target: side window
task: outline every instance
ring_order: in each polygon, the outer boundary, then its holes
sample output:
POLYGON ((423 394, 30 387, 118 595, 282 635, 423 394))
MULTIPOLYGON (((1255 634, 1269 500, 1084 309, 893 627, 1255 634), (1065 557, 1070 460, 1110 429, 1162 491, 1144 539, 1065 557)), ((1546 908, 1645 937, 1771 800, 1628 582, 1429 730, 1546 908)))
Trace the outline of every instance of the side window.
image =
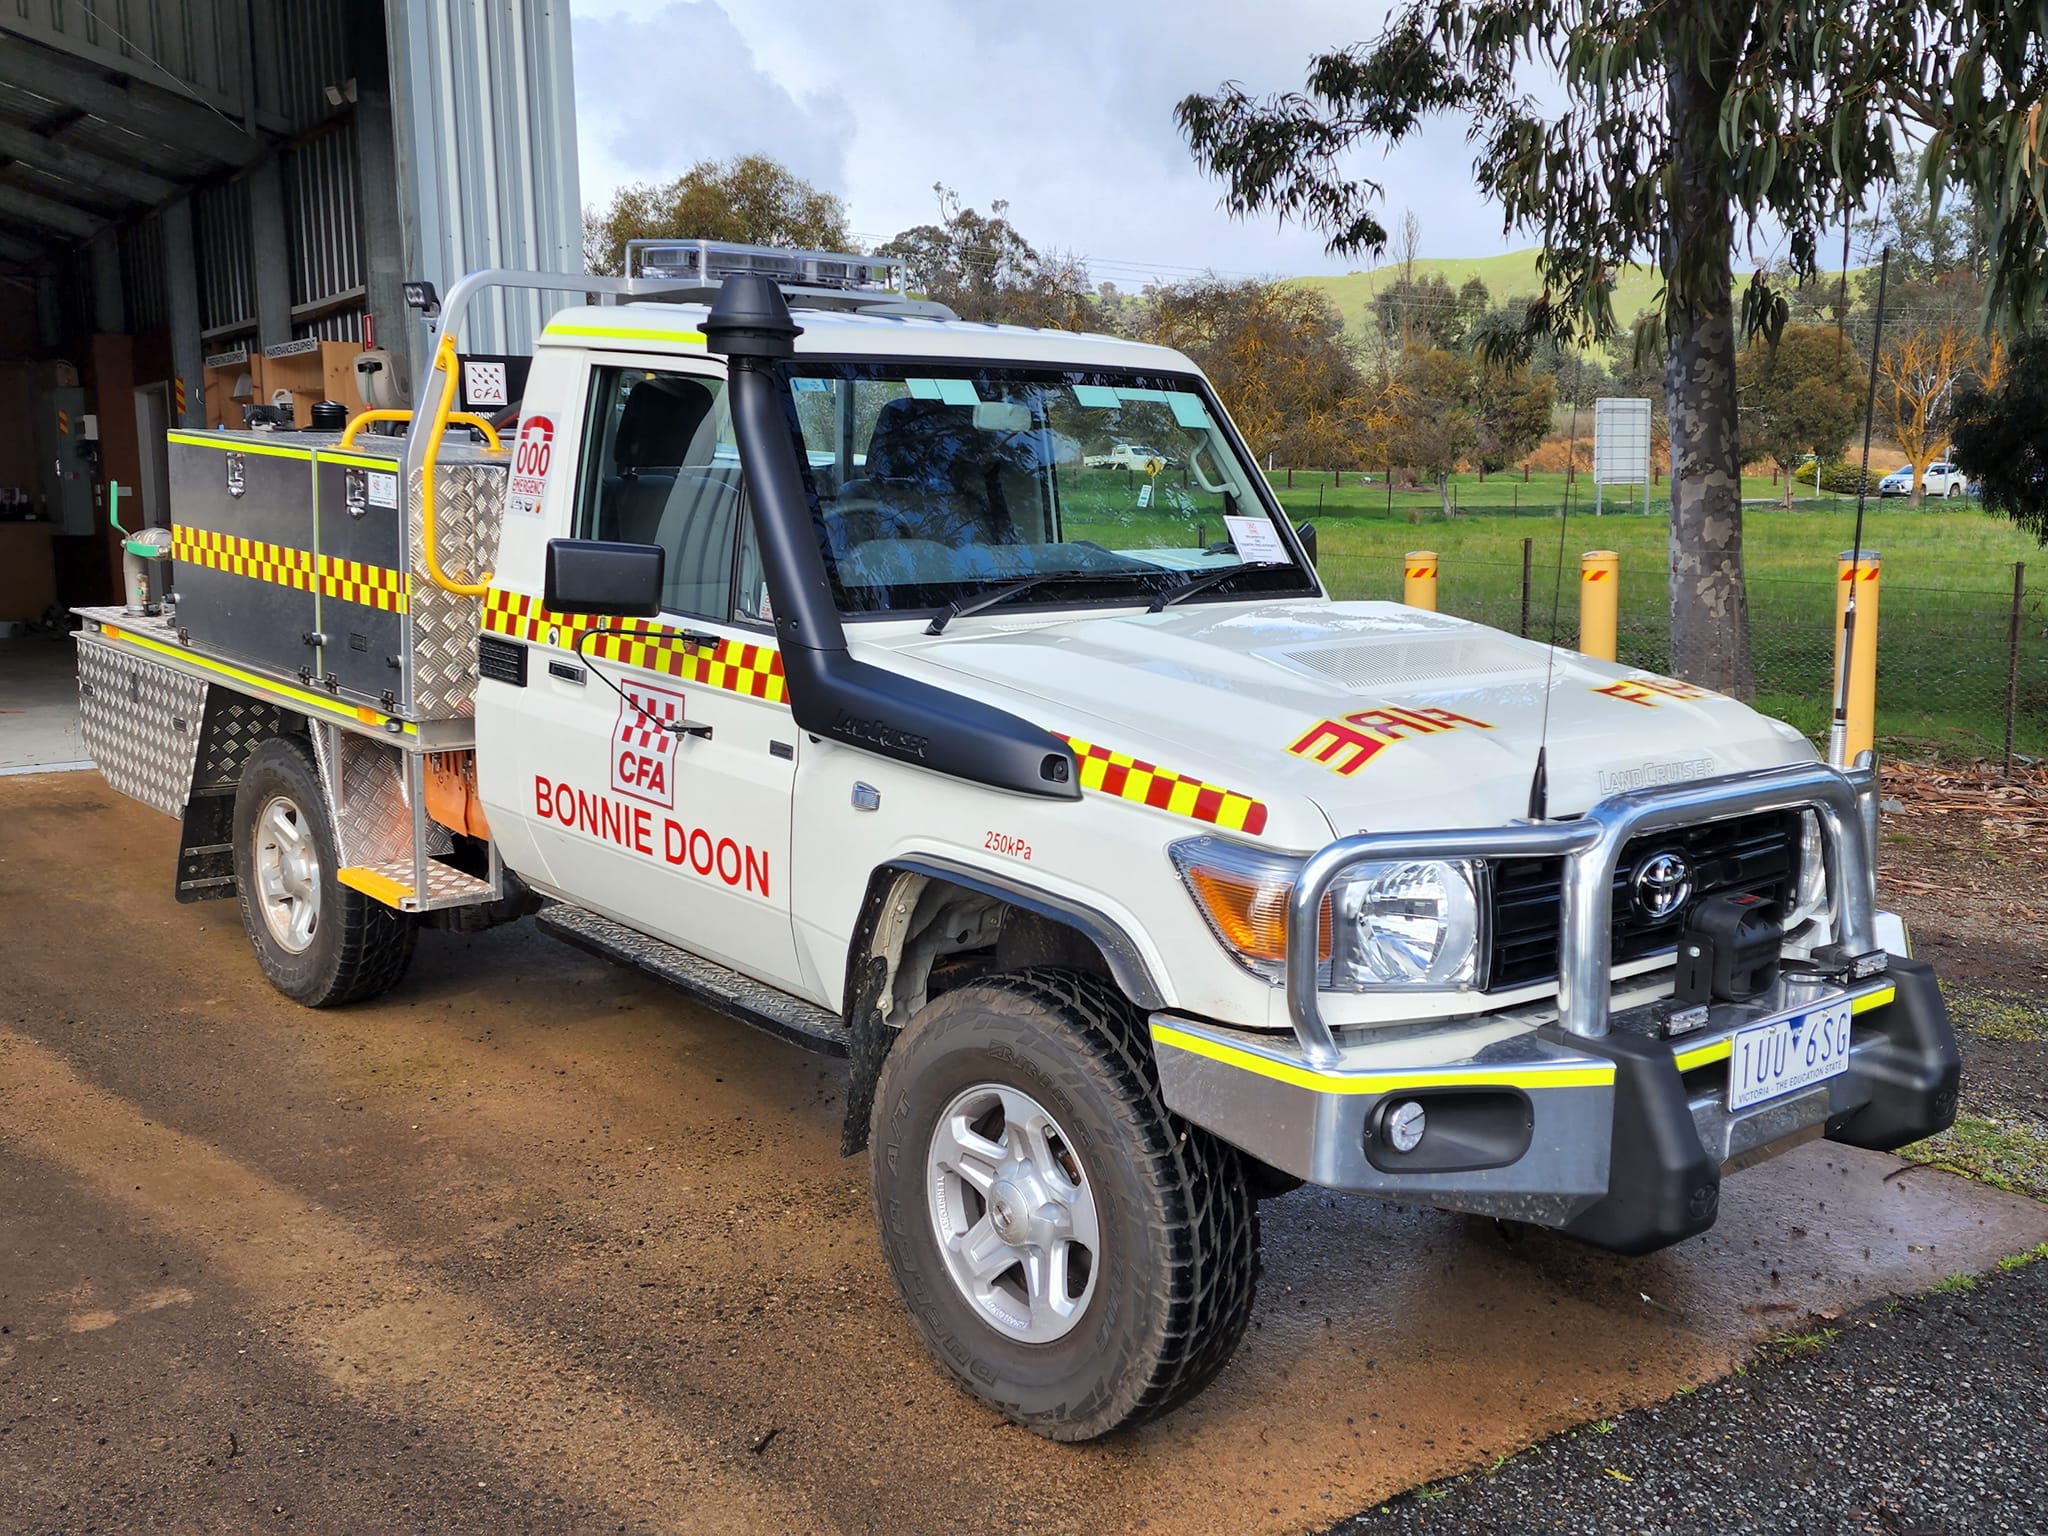
POLYGON ((728 620, 734 608, 734 564, 740 517, 740 471, 722 379, 712 376, 631 368, 599 368, 593 376, 575 518, 575 537, 613 542, 657 544, 665 550, 664 609, 678 613, 728 620))

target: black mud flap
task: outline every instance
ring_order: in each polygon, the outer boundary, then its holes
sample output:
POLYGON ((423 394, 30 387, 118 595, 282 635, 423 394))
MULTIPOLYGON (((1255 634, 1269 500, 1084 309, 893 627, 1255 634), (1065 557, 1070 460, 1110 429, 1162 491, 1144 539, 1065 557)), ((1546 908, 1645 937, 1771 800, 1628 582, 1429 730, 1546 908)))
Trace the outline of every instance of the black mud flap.
POLYGON ((1595 1246, 1630 1255, 1650 1253, 1705 1231, 1717 1219, 1720 1171, 1700 1142, 1682 1080, 1665 1041, 1618 1034, 1592 1040, 1547 1029, 1542 1033, 1579 1052, 1609 1058, 1617 1066, 1608 1194, 1562 1229, 1570 1235, 1595 1246))
POLYGON ((1827 1122, 1828 1140, 1880 1151, 1893 1150, 1945 1130, 1953 1123, 1957 1108, 1961 1058, 1933 969, 1924 962, 1893 957, 1889 972, 1897 993, 1891 1003, 1860 1017, 1859 1024, 1877 1029, 1884 1037, 1882 1046, 1861 1049, 1853 1059, 1849 1074, 1870 1095, 1867 1103, 1827 1122))
POLYGON ((236 897, 237 891, 233 860, 232 829, 236 789, 231 784, 225 788, 194 788, 184 810, 174 891, 177 902, 188 903, 236 897))

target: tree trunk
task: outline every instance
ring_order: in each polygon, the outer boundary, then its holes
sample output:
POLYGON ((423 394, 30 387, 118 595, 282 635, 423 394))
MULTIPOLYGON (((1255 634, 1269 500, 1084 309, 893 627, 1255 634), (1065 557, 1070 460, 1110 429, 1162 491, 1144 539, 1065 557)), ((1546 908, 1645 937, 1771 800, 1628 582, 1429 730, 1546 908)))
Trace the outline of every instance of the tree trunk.
POLYGON ((1671 341, 1665 379, 1672 479, 1670 558, 1670 631, 1672 672, 1678 677, 1745 700, 1753 695, 1753 682, 1742 552, 1740 458, 1736 404, 1730 192, 1727 164, 1719 144, 1719 102, 1732 69, 1725 43, 1707 48, 1703 74, 1700 54, 1673 45, 1668 54, 1674 192, 1662 257, 1667 284, 1677 276, 1687 301, 1671 341))
POLYGON ((1453 512, 1447 474, 1439 474, 1439 490, 1443 513, 1447 518, 1453 515, 1453 512))

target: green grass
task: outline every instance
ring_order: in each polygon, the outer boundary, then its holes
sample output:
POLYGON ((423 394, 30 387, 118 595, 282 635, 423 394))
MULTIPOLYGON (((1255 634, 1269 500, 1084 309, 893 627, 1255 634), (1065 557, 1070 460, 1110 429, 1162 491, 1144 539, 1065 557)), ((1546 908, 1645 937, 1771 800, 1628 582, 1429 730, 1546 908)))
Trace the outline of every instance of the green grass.
MULTIPOLYGON (((1445 518, 1435 493, 1388 496, 1386 486, 1315 474, 1274 472, 1269 479, 1292 520, 1316 522, 1322 575, 1339 598, 1400 598, 1404 553, 1427 548, 1439 554, 1439 608, 1512 631, 1522 628, 1522 543, 1531 540, 1530 634, 1548 635, 1553 589, 1559 593, 1558 639, 1576 644, 1579 554, 1594 548, 1612 548, 1621 555, 1621 660, 1668 672, 1668 511, 1660 501, 1648 517, 1634 511, 1594 518, 1582 486, 1567 525, 1556 514, 1567 494, 1562 475, 1457 477, 1460 516, 1445 518), (1556 584, 1560 532, 1563 536, 1564 582, 1556 584)), ((1882 553, 1878 733, 1886 751, 1996 757, 2003 749, 2013 561, 2030 562, 2030 590, 2022 617, 2016 750, 2048 755, 2048 553, 2006 521, 1961 501, 1918 510, 1897 501, 1867 507, 1864 544, 1882 553)), ((1744 546, 1759 707, 1819 737, 1827 727, 1833 670, 1836 555, 1853 541, 1854 502, 1825 498, 1788 512, 1760 503, 1744 509, 1744 546)), ((1187 545, 1223 537, 1220 509, 1196 494, 1191 514, 1177 515, 1163 506, 1179 489, 1163 482, 1158 508, 1136 509, 1136 490, 1117 473, 1096 471, 1062 483, 1069 534, 1112 546, 1187 545)), ((1770 484, 1747 481, 1745 495, 1769 498, 1770 484)))
POLYGON ((1904 1159, 1963 1175, 2006 1191, 2048 1200, 2048 1138, 2026 1123, 1960 1114, 1951 1129, 1905 1148, 1896 1155, 1904 1159))
MULTIPOLYGON (((1516 297, 1534 297, 1542 288, 1536 270, 1535 247, 1486 258, 1418 258, 1413 265, 1416 277, 1441 276, 1454 291, 1475 276, 1484 282, 1495 305, 1516 297)), ((1337 276, 1302 277, 1287 280, 1325 292, 1355 335, 1369 335, 1374 325, 1371 307, 1373 294, 1399 278, 1399 267, 1392 264, 1337 276)), ((1626 328, 1636 315, 1652 306, 1662 279, 1652 270, 1639 267, 1623 268, 1615 289, 1613 307, 1618 322, 1626 328)))
POLYGON ((1965 1033, 1984 1039, 2011 1044, 2038 1044, 2048 1041, 2048 1004, 2019 992, 2006 989, 1982 988, 1968 982, 1944 981, 1940 984, 1954 1024, 1965 1033))
POLYGON ((1773 1336, 1761 1346, 1764 1352, 1781 1360, 1816 1352, 1824 1348, 1838 1336, 1838 1329, 1823 1327, 1813 1331, 1801 1333, 1788 1332, 1773 1336))
POLYGON ((1975 1290, 1978 1282, 1975 1276, 1965 1273, 1956 1273, 1947 1276, 1933 1287, 1933 1293, 1947 1295, 1962 1294, 1975 1290))
POLYGON ((1998 1260, 1996 1267, 2000 1273, 2009 1273, 2015 1271, 2048 1257, 2048 1243, 2042 1243, 2032 1249, 2005 1256, 1998 1260))

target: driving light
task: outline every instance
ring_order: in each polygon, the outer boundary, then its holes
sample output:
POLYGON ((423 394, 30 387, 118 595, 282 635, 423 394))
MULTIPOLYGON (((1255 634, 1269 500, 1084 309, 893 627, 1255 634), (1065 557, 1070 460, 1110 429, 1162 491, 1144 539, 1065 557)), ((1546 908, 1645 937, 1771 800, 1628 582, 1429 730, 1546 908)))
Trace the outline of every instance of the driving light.
MULTIPOLYGON (((1464 861, 1401 861, 1357 865, 1333 885, 1322 909, 1318 949, 1320 985, 1331 991, 1359 992, 1389 989, 1467 989, 1476 986, 1481 919, 1474 866, 1464 861)), ((1303 861, 1207 836, 1177 842, 1169 851, 1190 893, 1218 940, 1248 969, 1275 985, 1284 981, 1288 905, 1303 861)))
POLYGON ((1420 1145, 1426 1130, 1426 1112, 1419 1102, 1408 1100, 1395 1105, 1388 1113, 1385 1120, 1385 1130, 1389 1143, 1396 1152, 1411 1153, 1420 1145))

